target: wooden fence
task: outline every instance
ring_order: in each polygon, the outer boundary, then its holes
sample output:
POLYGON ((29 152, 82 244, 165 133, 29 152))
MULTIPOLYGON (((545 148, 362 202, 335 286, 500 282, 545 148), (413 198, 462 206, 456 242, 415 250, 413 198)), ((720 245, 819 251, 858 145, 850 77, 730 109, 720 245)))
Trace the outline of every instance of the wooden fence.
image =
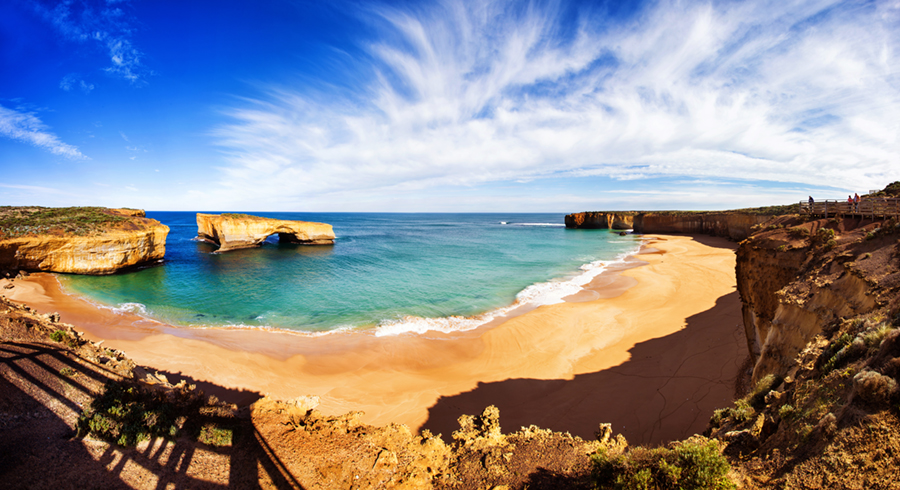
POLYGON ((803 201, 799 202, 799 213, 825 217, 836 216, 853 216, 874 218, 879 217, 884 218, 894 216, 900 216, 900 198, 874 198, 872 199, 863 199, 857 204, 848 202, 844 200, 827 200, 813 202, 803 201))

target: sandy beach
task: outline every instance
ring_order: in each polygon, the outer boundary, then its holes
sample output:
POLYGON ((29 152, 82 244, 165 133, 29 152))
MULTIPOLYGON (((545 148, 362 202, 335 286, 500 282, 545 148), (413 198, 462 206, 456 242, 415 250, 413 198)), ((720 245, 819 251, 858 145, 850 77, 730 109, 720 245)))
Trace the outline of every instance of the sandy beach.
POLYGON ((632 443, 658 443, 702 432, 713 410, 731 403, 738 370, 747 356, 735 278, 734 242, 703 236, 660 236, 647 239, 642 252, 628 260, 626 266, 600 274, 585 290, 564 303, 541 307, 470 332, 376 337, 370 333, 343 333, 314 337, 259 330, 195 329, 177 328, 133 315, 116 313, 64 293, 53 274, 35 274, 15 281, 13 289, 0 289, 1 294, 46 313, 59 311, 62 320, 85 332, 88 338, 125 351, 136 363, 159 370, 173 381, 185 377, 212 393, 232 401, 249 402, 263 394, 285 399, 306 395, 320 396, 322 413, 366 412, 363 421, 374 424, 403 423, 415 430, 427 429, 448 436, 457 426, 458 415, 480 413, 487 404, 500 407, 502 424, 507 431, 531 424, 590 438, 600 422, 609 422, 632 443))

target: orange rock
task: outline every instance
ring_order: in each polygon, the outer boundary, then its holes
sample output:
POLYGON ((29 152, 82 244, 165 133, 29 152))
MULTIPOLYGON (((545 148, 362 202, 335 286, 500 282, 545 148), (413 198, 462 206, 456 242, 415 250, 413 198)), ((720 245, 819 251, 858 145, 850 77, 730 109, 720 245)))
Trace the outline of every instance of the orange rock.
POLYGON ((278 233, 280 240, 309 245, 328 245, 333 244, 335 237, 332 226, 328 224, 315 222, 280 220, 240 214, 228 214, 216 215, 197 213, 198 237, 219 246, 219 252, 259 246, 268 236, 278 233))
POLYGON ((136 218, 124 225, 97 234, 85 236, 69 235, 50 235, 24 236, 0 240, 0 269, 41 271, 97 275, 111 274, 121 269, 163 259, 165 252, 165 243, 169 228, 155 220, 144 218, 136 218))

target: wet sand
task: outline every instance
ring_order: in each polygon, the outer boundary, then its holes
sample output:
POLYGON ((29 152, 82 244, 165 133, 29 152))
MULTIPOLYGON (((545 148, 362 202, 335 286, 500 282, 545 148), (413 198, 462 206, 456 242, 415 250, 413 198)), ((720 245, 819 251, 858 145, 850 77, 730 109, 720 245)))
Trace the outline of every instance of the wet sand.
POLYGON ((529 423, 590 438, 599 422, 610 422, 632 442, 657 443, 701 432, 712 410, 729 404, 739 367, 747 355, 734 274, 734 243, 711 237, 664 236, 648 239, 642 252, 622 267, 600 274, 585 290, 562 303, 519 312, 472 331, 453 334, 409 334, 379 338, 370 333, 341 333, 312 337, 274 331, 176 328, 129 314, 119 314, 64 293, 53 275, 35 274, 0 293, 43 312, 60 312, 62 320, 85 332, 87 337, 126 352, 138 364, 220 387, 261 393, 284 399, 307 395, 320 396, 322 413, 366 412, 363 421, 374 424, 403 423, 415 430, 425 428, 449 436, 460 413, 474 414, 492 403, 500 407, 503 427, 511 431, 529 423))

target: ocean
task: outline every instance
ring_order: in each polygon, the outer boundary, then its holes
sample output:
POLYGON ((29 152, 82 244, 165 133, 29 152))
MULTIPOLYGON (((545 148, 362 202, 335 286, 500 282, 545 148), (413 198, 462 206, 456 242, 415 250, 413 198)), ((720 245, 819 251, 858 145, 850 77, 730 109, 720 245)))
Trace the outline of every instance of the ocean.
POLYGON ((307 246, 279 243, 275 234, 260 247, 217 254, 213 245, 195 240, 197 229, 194 212, 147 212, 147 216, 170 226, 164 262, 135 271, 107 276, 59 275, 65 289, 109 308, 136 313, 174 325, 190 327, 260 327, 286 329, 317 335, 351 329, 373 329, 376 336, 412 332, 468 330, 479 326, 521 304, 536 306, 561 302, 562 297, 573 294, 612 263, 637 250, 641 241, 634 235, 621 236, 608 230, 572 230, 563 228, 563 214, 249 213, 277 219, 315 221, 332 224, 337 238, 333 246, 307 246))

